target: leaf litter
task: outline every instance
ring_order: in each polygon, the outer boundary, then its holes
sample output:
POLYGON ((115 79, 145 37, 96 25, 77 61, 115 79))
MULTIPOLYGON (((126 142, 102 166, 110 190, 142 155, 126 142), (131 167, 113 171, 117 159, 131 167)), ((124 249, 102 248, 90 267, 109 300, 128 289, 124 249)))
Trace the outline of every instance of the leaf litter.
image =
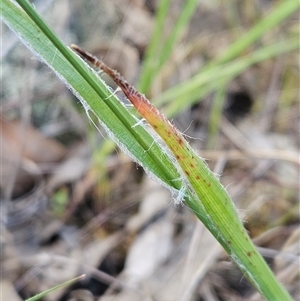
MULTIPOLYGON (((1 263, 4 274, 0 284, 9 300, 21 300, 85 272, 88 278, 72 288, 72 297, 68 291, 59 291, 46 297, 45 300, 79 300, 83 290, 88 291, 99 300, 171 300, 209 299, 246 300, 254 293, 214 240, 185 207, 173 205, 168 191, 144 177, 143 172, 117 149, 103 158, 99 150, 104 139, 91 128, 79 132, 73 120, 65 117, 72 116, 74 99, 66 92, 61 100, 55 92, 62 89, 45 67, 30 62, 31 55, 16 45, 4 60, 3 68, 7 69, 1 111, 6 120, 22 116, 23 107, 18 102, 20 95, 26 96, 31 108, 31 121, 37 133, 50 119, 59 123, 65 118, 69 127, 45 140, 42 134, 27 140, 38 150, 37 157, 24 157, 16 154, 17 148, 9 147, 8 158, 14 162, 25 162, 26 173, 21 168, 14 171, 22 181, 28 180, 28 171, 33 180, 27 195, 20 193, 15 206, 4 205, 15 200, 9 192, 1 203, 1 219, 7 224, 9 207, 21 209, 20 214, 24 216, 22 209, 37 208, 21 233, 19 228, 10 228, 4 238, 5 247, 1 263), (27 84, 26 69, 32 68, 38 76, 37 86, 27 84), (59 141, 62 145, 58 161, 49 145, 59 141), (75 153, 78 143, 92 156, 75 153), (37 158, 46 154, 54 156, 45 163, 37 158), (11 72, 20 67, 20 62, 25 65, 24 71, 11 72), (32 177, 34 165, 39 172, 32 177), (68 173, 62 172, 69 163, 68 173), (73 105, 64 108, 65 101, 73 105), (46 201, 47 207, 38 207, 46 201), (41 180, 46 185, 39 186, 41 180), (15 85, 7 84, 13 80, 15 85)), ((211 96, 183 112, 173 121, 188 135, 203 140, 190 140, 193 147, 204 153, 211 168, 218 164, 224 166, 217 172, 235 200, 248 230, 281 280, 296 298, 300 295, 297 286, 299 279, 299 269, 292 254, 299 256, 297 246, 299 227, 299 170, 296 158, 300 143, 295 137, 299 136, 299 116, 296 112, 299 74, 294 71, 297 64, 292 54, 279 59, 265 62, 247 70, 231 83, 228 93, 247 92, 253 100, 253 107, 242 117, 232 115, 232 107, 221 121, 221 131, 214 149, 206 151, 208 113, 210 109, 211 96), (245 147, 245 140, 251 144, 251 149, 245 147), (273 155, 266 158, 266 150, 273 155)), ((64 19, 57 26, 70 42, 78 39, 77 43, 86 44, 91 52, 100 47, 103 58, 115 51, 113 68, 119 70, 133 84, 140 68, 137 56, 142 60, 154 17, 148 3, 143 5, 138 1, 102 1, 92 1, 83 7, 79 0, 68 6, 55 4, 45 15, 51 22, 53 11, 64 10, 64 19), (129 16, 127 4, 136 11, 136 15, 147 20, 139 21, 129 16), (78 16, 75 23, 69 12, 78 16), (145 32, 142 38, 136 32, 145 32)), ((241 20, 230 19, 230 8, 225 6, 226 15, 216 4, 199 8, 183 38, 151 87, 150 95, 156 96, 169 87, 189 78, 196 70, 192 66, 200 66, 232 41, 232 37, 243 27, 248 28, 250 20, 256 19, 259 12, 255 10, 241 10, 241 20), (200 26, 199 19, 204 10, 209 18, 200 26), (214 26, 216 15, 220 21, 214 26)), ((167 22, 171 23, 181 4, 177 1, 169 13, 167 22)), ((22 140, 9 134, 10 139, 19 146, 22 140)), ((5 135, 1 133, 2 145, 8 146, 5 135)), ((21 187, 13 181, 8 183, 14 189, 21 187)), ((269 32, 268 39, 276 39, 276 33, 269 32)), ((2 196, 8 185, 1 183, 2 196)), ((21 120, 21 132, 26 127, 21 120)), ((13 170, 7 169, 5 177, 13 170)), ((260 300, 255 294, 252 300, 260 300)), ((80 118, 85 119, 84 114, 80 113, 80 118)), ((235 98, 236 103, 244 100, 235 98)), ((260 6, 262 12, 267 8, 260 6)), ((2 164, 9 161, 2 159, 2 164)))

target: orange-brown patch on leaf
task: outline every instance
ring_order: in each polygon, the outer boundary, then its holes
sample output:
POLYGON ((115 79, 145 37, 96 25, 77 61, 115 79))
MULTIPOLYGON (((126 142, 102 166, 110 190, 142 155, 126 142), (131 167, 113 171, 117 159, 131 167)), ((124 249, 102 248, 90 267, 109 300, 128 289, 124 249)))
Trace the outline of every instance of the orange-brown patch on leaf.
POLYGON ((185 142, 182 141, 184 140, 180 138, 177 140, 180 145, 181 145, 185 142))

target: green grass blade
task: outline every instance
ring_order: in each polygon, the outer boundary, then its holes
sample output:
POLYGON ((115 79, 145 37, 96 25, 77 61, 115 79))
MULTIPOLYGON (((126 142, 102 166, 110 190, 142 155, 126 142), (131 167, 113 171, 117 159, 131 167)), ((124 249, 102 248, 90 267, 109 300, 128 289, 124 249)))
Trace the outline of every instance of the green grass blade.
POLYGON ((132 87, 129 86, 124 80, 117 77, 112 70, 101 62, 95 65, 111 76, 111 77, 119 86, 138 111, 149 123, 158 134, 164 141, 176 159, 180 167, 183 180, 187 182, 187 187, 191 187, 197 197, 192 199, 187 199, 185 202, 194 212, 199 219, 203 219, 202 213, 206 211, 206 218, 209 222, 206 226, 220 243, 258 291, 268 300, 292 300, 288 293, 280 284, 252 242, 239 218, 232 201, 224 188, 209 169, 204 161, 195 152, 190 146, 183 136, 160 111, 156 108, 141 94, 132 87), (199 212, 199 207, 204 209, 199 212))
POLYGON ((282 1, 274 7, 272 11, 259 21, 253 27, 234 43, 218 57, 200 70, 201 71, 190 79, 175 86, 162 93, 159 98, 152 100, 156 105, 160 107, 165 104, 170 103, 164 110, 169 117, 173 117, 183 109, 189 106, 215 89, 218 82, 224 76, 230 76, 230 80, 238 75, 251 65, 276 56, 282 53, 294 50, 299 49, 299 38, 283 41, 273 45, 255 51, 240 59, 236 58, 240 54, 272 28, 279 24, 285 19, 293 13, 297 12, 300 6, 300 1, 289 0, 287 1, 282 1), (235 71, 230 74, 226 73, 231 69, 229 62, 234 59, 233 66, 240 64, 240 69, 235 71))
POLYGON ((138 120, 133 116, 127 110, 112 93, 103 81, 99 80, 98 76, 81 60, 55 36, 39 17, 36 12, 28 2, 24 0, 19 0, 18 3, 31 13, 34 21, 21 9, 13 2, 7 0, 3 0, 1 8, 1 16, 10 28, 12 28, 34 53, 36 53, 45 63, 49 65, 52 69, 82 102, 88 113, 92 111, 100 119, 102 124, 119 146, 129 154, 149 172, 157 177, 165 184, 178 190, 181 186, 180 182, 173 180, 179 178, 178 172, 168 156, 151 135, 147 131, 144 127, 137 125, 138 120))
POLYGON ((205 70, 203 70, 188 81, 180 84, 166 91, 158 98, 153 100, 153 103, 160 107, 166 105, 164 109, 165 112, 168 117, 173 117, 179 112, 200 100, 219 86, 219 82, 225 79, 229 81, 233 79, 251 66, 268 59, 273 58, 281 54, 299 49, 300 47, 298 38, 294 38, 286 41, 282 41, 267 47, 255 51, 246 56, 240 58, 223 65, 218 65, 205 70))
POLYGON ((138 85, 139 90, 144 92, 148 89, 152 82, 153 70, 157 64, 157 52, 162 39, 163 32, 162 28, 167 15, 170 4, 170 0, 161 0, 157 11, 155 21, 155 25, 151 40, 147 48, 144 60, 143 66, 138 85))
POLYGON ((280 2, 277 6, 260 21, 255 24, 251 29, 237 40, 225 51, 212 63, 212 65, 221 64, 225 63, 235 58, 243 52, 248 46, 252 44, 256 41, 268 31, 276 26, 293 13, 295 13, 300 6, 300 1, 290 0, 285 0, 280 2))
POLYGON ((179 38, 180 38, 183 30, 189 21, 193 14, 198 4, 198 0, 187 0, 185 4, 183 5, 181 13, 177 21, 167 39, 165 43, 163 43, 161 39, 161 34, 156 37, 157 31, 162 32, 162 24, 161 15, 166 15, 168 6, 163 4, 170 1, 162 1, 161 8, 158 13, 158 16, 156 25, 156 29, 152 38, 153 42, 150 42, 150 47, 149 51, 146 56, 146 60, 142 70, 143 70, 138 87, 139 90, 145 93, 147 92, 156 76, 160 70, 171 54, 172 51, 179 38), (157 45, 159 40, 164 46, 157 45))
MULTIPOLYGON (((178 191, 180 196, 185 197, 185 202, 212 233, 257 289, 268 300, 291 300, 290 296, 278 282, 252 243, 236 213, 234 206, 225 190, 206 165, 194 152, 181 135, 165 117, 138 93, 136 93, 130 88, 128 93, 137 98, 139 96, 142 100, 137 107, 147 120, 160 135, 172 152, 172 156, 165 147, 161 147, 145 128, 139 125, 137 121, 110 91, 103 81, 61 42, 51 30, 44 23, 29 3, 25 0, 16 0, 26 12, 25 13, 11 0, 1 0, 1 17, 39 57, 49 65, 63 81, 81 100, 88 113, 92 111, 98 116, 105 127, 123 149, 131 153, 132 157, 161 182, 178 191), (182 170, 177 170, 177 163, 182 170)), ((226 72, 231 75, 245 65, 246 61, 239 61, 234 65, 230 65, 226 72)))
POLYGON ((35 301, 39 300, 44 297, 50 293, 54 291, 65 287, 73 284, 84 279, 85 277, 85 275, 81 275, 81 276, 74 278, 56 286, 47 290, 28 299, 25 300, 28 301, 35 301))
POLYGON ((177 42, 181 35, 183 30, 187 24, 190 20, 197 6, 198 2, 198 0, 187 0, 183 7, 182 11, 171 33, 167 39, 163 47, 158 63, 156 70, 154 72, 154 76, 158 73, 163 65, 169 57, 172 51, 174 46, 177 42))
POLYGON ((209 129, 209 132, 207 145, 207 149, 212 149, 216 148, 214 147, 216 140, 222 115, 222 113, 224 105, 226 98, 226 89, 228 84, 228 80, 223 80, 225 81, 219 82, 219 87, 215 94, 212 104, 208 129, 209 129))

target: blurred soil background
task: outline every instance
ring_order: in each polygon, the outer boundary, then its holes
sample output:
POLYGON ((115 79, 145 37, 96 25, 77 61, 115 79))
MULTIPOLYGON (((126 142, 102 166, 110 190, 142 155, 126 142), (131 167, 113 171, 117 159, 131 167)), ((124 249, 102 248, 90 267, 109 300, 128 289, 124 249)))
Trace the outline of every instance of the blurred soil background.
MULTIPOLYGON (((111 300, 207 301, 214 300, 262 300, 215 240, 184 204, 175 205, 168 191, 145 176, 144 171, 117 148, 111 153, 107 135, 92 115, 90 121, 79 102, 56 76, 21 44, 13 32, 2 23, 1 108, 1 242, 1 287, 4 300, 15 301, 22 300, 79 275, 86 274, 86 278, 71 287, 56 291, 43 299, 48 301, 111 300)), ((210 126, 212 105, 217 93, 212 93, 181 110, 172 120, 186 135, 192 145, 220 178, 232 197, 249 233, 276 275, 296 300, 300 300, 299 277, 300 230, 299 225, 299 51, 292 51, 253 65, 228 84, 222 95, 224 102, 217 130, 212 132, 210 126)), ((132 85, 138 82, 146 49, 152 34, 158 1, 126 0, 46 0, 36 1, 35 6, 51 27, 67 45, 74 43, 102 58, 108 65, 118 70, 132 85)), ((216 1, 200 1, 192 18, 162 69, 153 81, 146 96, 158 99, 162 92, 187 80, 241 36, 274 7, 277 1, 216 1)), ((299 33, 299 13, 295 13, 256 42, 248 51, 260 48, 299 33)), ((186 1, 172 0, 163 31, 168 36, 186 1)), ((112 88, 117 89, 110 79, 101 74, 112 88)))

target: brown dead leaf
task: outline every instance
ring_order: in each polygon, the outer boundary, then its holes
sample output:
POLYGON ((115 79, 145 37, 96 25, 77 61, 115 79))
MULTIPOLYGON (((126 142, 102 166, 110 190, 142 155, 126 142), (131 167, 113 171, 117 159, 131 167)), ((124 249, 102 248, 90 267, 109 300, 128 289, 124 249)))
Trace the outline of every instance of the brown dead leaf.
POLYGON ((45 163, 54 163, 59 161, 66 155, 67 151, 61 144, 54 140, 43 136, 39 131, 28 124, 25 124, 17 120, 7 120, 2 116, 0 116, 0 136, 1 142, 0 165, 2 176, 0 179, 0 186, 3 190, 6 197, 23 194, 34 186, 34 180, 31 175, 43 173, 38 166, 38 164, 45 163))
POLYGON ((18 155, 22 157, 30 160, 37 163, 41 163, 58 162, 65 156, 67 152, 65 148, 58 142, 53 139, 47 138, 41 134, 38 130, 34 128, 29 124, 25 124, 17 120, 7 120, 0 115, 0 133, 2 141, 2 152, 3 152, 2 156, 6 156, 12 158, 18 158, 18 155))

